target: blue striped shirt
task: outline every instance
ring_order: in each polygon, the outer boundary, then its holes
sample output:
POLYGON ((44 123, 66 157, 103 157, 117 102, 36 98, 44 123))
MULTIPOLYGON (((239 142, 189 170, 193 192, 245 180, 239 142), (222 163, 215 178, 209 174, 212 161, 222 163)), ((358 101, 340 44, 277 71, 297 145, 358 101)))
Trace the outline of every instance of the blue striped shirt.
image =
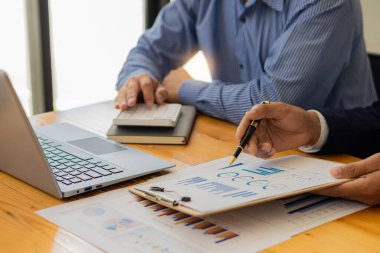
POLYGON ((254 105, 266 99, 273 101, 281 101, 300 106, 306 109, 323 107, 338 108, 350 108, 369 105, 377 99, 363 37, 361 9, 359 0, 250 0, 245 4, 240 0, 175 0, 162 10, 153 27, 143 34, 136 47, 130 53, 120 73, 117 87, 119 88, 131 77, 145 72, 160 80, 171 70, 183 65, 187 60, 199 50, 203 51, 209 66, 213 81, 209 83, 193 80, 184 82, 180 89, 179 98, 181 103, 194 105, 204 113, 236 123, 240 121, 245 112, 254 105))

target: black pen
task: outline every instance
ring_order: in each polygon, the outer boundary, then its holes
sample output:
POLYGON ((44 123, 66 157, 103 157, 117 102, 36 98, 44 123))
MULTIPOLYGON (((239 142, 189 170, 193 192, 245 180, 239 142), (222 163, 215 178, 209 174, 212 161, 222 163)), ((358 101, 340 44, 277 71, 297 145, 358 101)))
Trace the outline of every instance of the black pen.
MULTIPOLYGON (((236 149, 234 153, 232 159, 231 157, 230 164, 228 165, 232 165, 235 161, 241 152, 247 144, 256 130, 260 123, 261 119, 257 120, 252 120, 244 135, 236 149)), ((270 102, 266 100, 267 101, 263 101, 262 104, 270 104, 270 102)))

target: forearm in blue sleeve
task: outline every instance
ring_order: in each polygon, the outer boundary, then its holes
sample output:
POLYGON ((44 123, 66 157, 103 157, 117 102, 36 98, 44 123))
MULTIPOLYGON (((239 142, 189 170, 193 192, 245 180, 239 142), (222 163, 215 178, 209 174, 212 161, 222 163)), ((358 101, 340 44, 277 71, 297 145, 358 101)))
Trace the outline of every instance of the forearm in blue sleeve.
POLYGON ((256 80, 249 83, 237 84, 225 84, 218 81, 211 83, 196 81, 186 81, 181 87, 179 94, 180 102, 184 104, 196 105, 197 109, 208 115, 227 120, 236 124, 238 124, 242 118, 245 112, 251 108, 253 104, 259 103, 265 100, 275 101, 279 100, 278 96, 271 86, 265 85, 260 93, 257 88, 259 86, 256 80))
POLYGON ((254 105, 260 103, 266 99, 285 102, 307 108, 323 106, 341 71, 347 62, 352 44, 352 26, 341 23, 341 19, 347 15, 348 7, 338 3, 330 8, 321 12, 318 6, 309 9, 287 28, 275 43, 264 64, 264 69, 258 78, 246 83, 238 83, 232 84, 215 81, 210 84, 194 81, 188 81, 183 84, 180 90, 179 97, 182 103, 195 105, 198 109, 207 114, 230 121, 234 123, 239 123, 244 113, 254 105))

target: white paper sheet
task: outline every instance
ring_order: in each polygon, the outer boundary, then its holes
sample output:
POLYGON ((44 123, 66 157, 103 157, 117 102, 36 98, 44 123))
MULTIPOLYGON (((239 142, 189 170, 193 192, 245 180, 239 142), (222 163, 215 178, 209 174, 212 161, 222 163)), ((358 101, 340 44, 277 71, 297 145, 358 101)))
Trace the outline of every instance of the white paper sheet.
POLYGON ((227 214, 222 217, 211 217, 212 222, 207 219, 200 219, 183 214, 161 206, 136 196, 125 190, 120 190, 110 193, 106 193, 99 197, 94 197, 46 209, 38 212, 42 216, 82 238, 109 252, 212 252, 255 252, 288 239, 288 235, 278 229, 259 220, 253 220, 249 222, 234 215, 227 214))
MULTIPOLYGON (((166 252, 230 252, 239 253, 258 251, 279 243, 297 234, 352 213, 359 211, 368 207, 359 203, 340 199, 304 194, 209 216, 201 220, 173 210, 131 194, 127 189, 120 189, 100 195, 38 211, 38 214, 100 248, 108 252, 153 252, 157 253, 166 252)), ((166 180, 190 175, 196 171, 200 175, 205 168, 199 166, 183 170, 171 176, 165 176, 166 180)), ((243 154, 239 163, 253 157, 243 154)), ((160 178, 152 180, 156 183, 160 182, 160 178)))
POLYGON ((317 186, 341 181, 334 178, 329 173, 330 169, 339 165, 338 163, 317 159, 294 155, 270 160, 264 160, 242 155, 238 161, 232 166, 226 167, 230 158, 228 157, 216 160, 193 167, 194 173, 190 172, 172 179, 158 182, 140 185, 135 188, 160 196, 164 196, 168 200, 179 200, 178 195, 191 197, 191 201, 180 203, 183 205, 202 212, 207 212, 226 208, 269 197, 286 194, 305 189, 317 186), (163 193, 150 191, 151 186, 160 187, 174 192, 163 193))
POLYGON ((209 216, 202 220, 177 212, 141 198, 132 194, 126 189, 121 189, 97 196, 45 209, 36 213, 100 248, 108 252, 221 252, 230 252, 239 253, 259 251, 288 239, 294 235, 314 227, 368 207, 355 202, 338 199, 326 198, 323 202, 319 196, 301 195, 285 199, 209 216))

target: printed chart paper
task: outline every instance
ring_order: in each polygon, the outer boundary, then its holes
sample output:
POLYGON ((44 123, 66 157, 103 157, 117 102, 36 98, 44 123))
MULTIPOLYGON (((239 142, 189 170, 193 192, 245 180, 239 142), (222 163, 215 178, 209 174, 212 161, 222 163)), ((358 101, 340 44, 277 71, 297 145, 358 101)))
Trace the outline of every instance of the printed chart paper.
MULTIPOLYGON (((212 215, 202 218, 195 217, 163 206, 130 193, 128 189, 120 189, 114 191, 38 211, 38 214, 79 237, 107 252, 141 252, 145 253, 198 252, 231 252, 238 253, 255 252, 279 243, 288 239, 295 235, 320 225, 369 207, 352 201, 308 194, 303 194, 212 215)), ((169 180, 180 177, 188 178, 195 172, 202 176, 204 169, 209 167, 196 166, 191 168, 182 170, 171 176, 165 176, 169 180)), ((252 161, 252 157, 243 153, 237 163, 252 161)), ((216 160, 211 163, 211 167, 219 167, 223 161, 216 160)), ((156 183, 160 182, 160 178, 154 179, 156 183)), ((229 163, 226 158, 225 163, 229 163)))
POLYGON ((80 237, 109 252, 153 252, 157 253, 186 252, 192 253, 199 252, 252 252, 260 250, 290 238, 278 229, 268 225, 264 222, 258 220, 254 222, 247 223, 244 219, 240 219, 234 215, 212 219, 212 220, 196 218, 173 210, 144 199, 125 190, 99 198, 95 197, 50 208, 37 212, 39 214, 80 237))
POLYGON ((299 233, 333 220, 363 209, 367 206, 354 202, 338 199, 305 194, 209 216, 205 218, 199 218, 190 216, 134 195, 125 188, 100 195, 38 211, 38 214, 100 248, 108 252, 153 252, 157 253, 180 252, 233 252, 238 253, 255 252, 279 243, 299 233))
POLYGON ((191 202, 182 202, 181 205, 188 207, 200 212, 211 212, 274 196, 283 195, 321 185, 335 183, 343 181, 334 178, 329 174, 330 169, 339 165, 338 163, 317 159, 294 155, 281 158, 269 160, 265 160, 244 156, 231 166, 227 166, 229 158, 223 158, 207 163, 202 164, 194 167, 194 173, 188 173, 169 180, 136 186, 135 188, 159 196, 163 196, 167 199, 172 200, 178 200, 179 196, 187 196, 191 197, 191 202), (149 189, 154 186, 160 187, 173 192, 154 192, 149 189))

